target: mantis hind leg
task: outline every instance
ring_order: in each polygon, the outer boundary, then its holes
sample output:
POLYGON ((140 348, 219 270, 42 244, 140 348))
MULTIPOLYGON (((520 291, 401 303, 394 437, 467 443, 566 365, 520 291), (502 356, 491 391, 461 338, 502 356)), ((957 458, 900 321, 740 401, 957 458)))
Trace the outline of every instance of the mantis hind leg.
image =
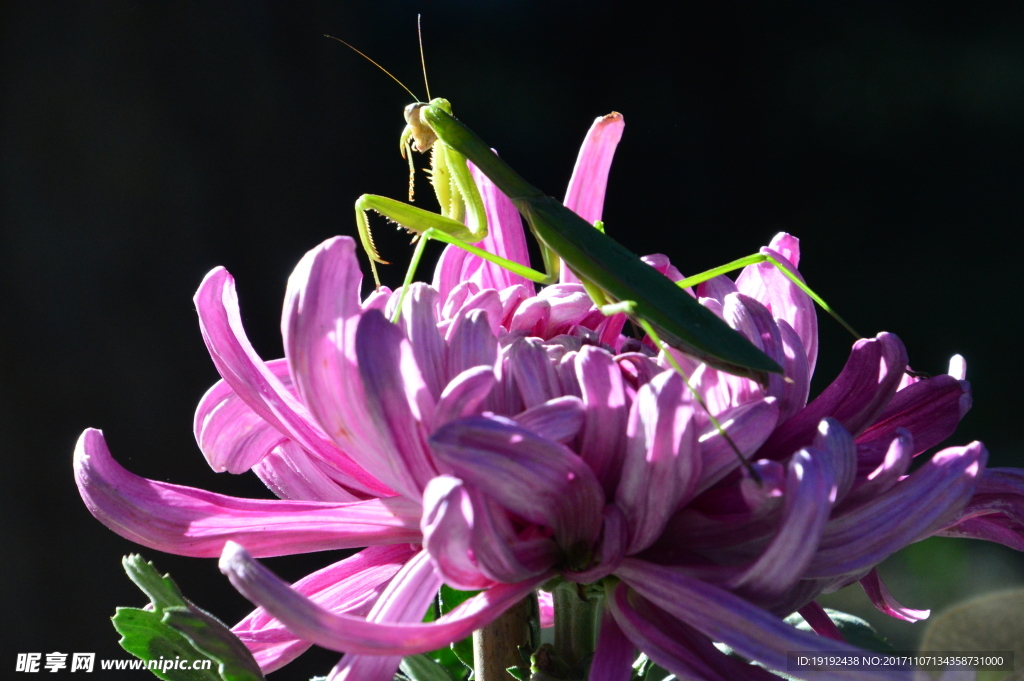
POLYGON ((863 338, 817 294, 786 266, 775 258, 769 255, 758 253, 731 262, 679 281, 677 285, 682 288, 687 288, 709 280, 716 277, 750 265, 767 262, 771 264, 813 300, 857 339, 863 338))

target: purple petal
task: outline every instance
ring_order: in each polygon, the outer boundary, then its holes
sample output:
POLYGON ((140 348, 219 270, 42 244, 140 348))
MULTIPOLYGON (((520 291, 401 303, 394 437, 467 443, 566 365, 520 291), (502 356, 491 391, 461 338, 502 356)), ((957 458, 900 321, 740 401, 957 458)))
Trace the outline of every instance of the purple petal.
POLYGON ((915 383, 897 392, 885 410, 874 423, 857 438, 858 450, 862 471, 874 469, 881 461, 898 429, 903 428, 909 431, 913 439, 915 455, 934 447, 952 435, 960 421, 970 408, 972 401, 970 383, 947 375, 940 375, 915 383))
MULTIPOLYGON (((406 563, 396 576, 391 580, 368 614, 365 622, 379 624, 408 622, 413 623, 421 622, 425 613, 441 584, 425 552, 420 552, 406 563)), ((331 672, 330 679, 350 679, 354 681, 389 681, 397 670, 402 656, 368 656, 356 654, 346 654, 331 672)))
POLYGON ((789 462, 785 489, 782 519, 770 543, 753 564, 727 582, 727 586, 754 601, 765 605, 773 603, 802 578, 805 569, 813 558, 831 509, 830 497, 833 491, 834 480, 824 452, 804 449, 796 453, 789 462))
MULTIPOLYGON (((211 387, 200 401, 194 420, 194 432, 198 445, 214 471, 238 474, 248 470, 277 446, 289 438, 250 408, 223 379, 211 387)), ((286 389, 291 390, 291 382, 286 359, 267 362, 266 367, 281 383, 286 389)))
MULTIPOLYGON (((328 612, 294 590, 257 562, 238 544, 228 542, 220 559, 220 569, 240 592, 279 619, 297 636, 328 649, 367 655, 408 655, 431 651, 461 639, 489 623, 548 579, 550 572, 527 582, 508 585, 500 584, 470 599, 451 612, 428 624, 408 621, 384 623, 328 612)), ((435 588, 422 592, 432 599, 435 588)))
POLYGON ((615 502, 625 515, 631 532, 627 554, 637 553, 653 543, 661 533, 668 518, 693 491, 699 478, 701 462, 697 441, 697 430, 693 417, 696 405, 686 388, 681 376, 676 371, 666 371, 641 388, 631 408, 627 430, 627 443, 620 481, 616 491, 615 502))
POLYGON ((778 678, 763 668, 743 663, 720 652, 709 639, 634 593, 630 594, 627 584, 619 582, 608 598, 608 608, 625 635, 657 664, 684 679, 700 679, 704 681, 774 681, 778 678))
POLYGON ((326 681, 392 681, 399 668, 402 656, 361 655, 353 654, 345 654, 331 671, 326 681))
MULTIPOLYGON (((537 297, 547 301, 551 304, 551 311, 546 327, 541 330, 540 336, 546 338, 569 332, 573 326, 582 324, 596 309, 592 299, 581 284, 557 284, 544 288, 537 297)), ((604 318, 599 311, 597 317, 604 318)))
POLYGON ((570 548, 583 541, 588 547, 599 534, 605 497, 592 472, 580 458, 562 445, 543 439, 505 419, 478 417, 471 417, 444 425, 431 436, 430 442, 438 458, 452 468, 455 475, 471 484, 505 508, 528 521, 552 528, 561 547, 570 548))
MULTIPOLYGON (((758 661, 773 669, 783 670, 787 668, 787 651, 813 651, 828 654, 852 654, 861 652, 858 648, 796 629, 769 613, 726 591, 700 580, 689 577, 675 570, 627 557, 617 573, 631 588, 658 607, 714 640, 728 645, 741 655, 758 661)), ((815 672, 815 679, 851 679, 862 680, 900 678, 889 672, 829 670, 815 672)))
POLYGON ((486 289, 469 296, 463 304, 448 318, 451 320, 446 333, 446 339, 450 344, 456 326, 460 319, 471 313, 486 313, 481 317, 487 322, 492 336, 497 336, 500 331, 500 324, 503 312, 501 298, 497 291, 490 289, 486 289))
POLYGON ((551 569, 560 557, 560 551, 553 540, 543 536, 521 539, 517 536, 516 530, 504 509, 479 491, 470 490, 474 514, 474 521, 472 529, 472 551, 481 571, 496 582, 511 584, 530 579, 551 569))
POLYGON ((493 368, 486 366, 477 366, 465 370, 454 378, 444 390, 434 412, 433 427, 476 413, 497 382, 493 368))
MULTIPOLYGON (((742 293, 726 296, 723 307, 724 320, 734 329, 750 340, 752 344, 781 365, 785 360, 783 346, 779 328, 768 309, 755 299, 742 293)), ((735 390, 732 404, 745 402, 754 397, 760 397, 762 389, 756 382, 726 374, 722 376, 738 386, 735 390)), ((787 384, 784 377, 778 374, 769 374, 767 395, 779 397, 787 392, 787 384)))
POLYGON ((873 339, 862 339, 855 343, 850 357, 839 377, 802 411, 779 427, 757 453, 758 458, 782 459, 803 446, 810 444, 822 418, 829 416, 839 421, 842 426, 856 437, 882 413, 892 398, 906 366, 906 349, 894 334, 882 333, 873 339))
POLYGON ((379 447, 390 469, 384 477, 395 489, 408 498, 420 500, 423 487, 438 473, 425 440, 427 435, 424 421, 432 420, 435 404, 419 372, 411 345, 397 326, 392 324, 379 312, 374 310, 362 316, 356 334, 356 354, 359 371, 365 390, 367 412, 375 426, 379 447))
POLYGON ((539 340, 526 338, 515 341, 510 348, 509 365, 519 393, 526 408, 535 406, 562 395, 561 385, 555 369, 549 360, 544 346, 539 340))
POLYGON ((165 552, 196 557, 212 557, 219 554, 226 541, 234 539, 247 541, 259 556, 273 556, 333 549, 420 541, 418 505, 399 497, 352 503, 336 503, 243 499, 145 479, 129 473, 112 459, 100 431, 89 429, 84 432, 77 443, 74 460, 76 480, 80 493, 91 513, 109 528, 127 539, 165 552))
POLYGON ((625 428, 629 413, 620 366, 608 353, 588 345, 576 355, 575 368, 586 411, 585 420, 578 450, 600 481, 605 492, 611 497, 618 482, 625 448, 625 428))
MULTIPOLYGON (((785 320, 797 332, 807 353, 808 365, 812 375, 816 362, 818 347, 816 311, 813 300, 772 264, 767 262, 746 267, 735 281, 739 291, 755 298, 771 310, 774 317, 785 320)), ((783 254, 772 248, 762 248, 759 252, 773 257, 802 282, 802 277, 794 264, 783 254)), ((783 233, 777 236, 771 243, 794 249, 798 259, 798 240, 783 233)))
POLYGON ((941 532, 940 536, 953 536, 983 539, 1000 543, 1020 551, 1024 549, 1024 470, 1009 468, 992 468, 984 471, 975 494, 963 510, 955 523, 941 532))
POLYGON ((492 329, 490 319, 491 313, 478 309, 474 309, 459 314, 453 321, 448 333, 447 362, 448 375, 453 377, 473 367, 486 366, 493 368, 496 364, 498 356, 498 342, 492 329))
POLYGON ((854 483, 857 470, 857 454, 852 436, 834 419, 825 417, 818 426, 818 431, 813 442, 813 446, 820 454, 821 461, 827 468, 835 488, 831 502, 836 503, 844 498, 854 483))
POLYGON ((446 583, 455 588, 468 591, 486 588, 495 583, 484 575, 471 558, 471 536, 474 523, 474 510, 470 497, 461 480, 443 474, 431 480, 424 491, 423 512, 421 527, 424 539, 423 548, 429 555, 436 569, 446 583))
POLYGON ((567 443, 575 438, 583 424, 585 411, 582 399, 572 396, 565 396, 550 400, 526 410, 515 416, 513 420, 522 427, 532 431, 543 438, 556 442, 567 443))
POLYGON ((412 284, 404 302, 400 324, 413 349, 414 357, 429 391, 435 400, 439 397, 447 382, 448 374, 446 363, 447 348, 442 335, 438 330, 437 308, 438 304, 437 292, 423 283, 417 282, 412 284))
MULTIPOLYGON (((872 499, 886 491, 896 484, 901 477, 905 475, 911 465, 914 448, 913 439, 909 431, 903 428, 897 428, 883 460, 876 468, 862 479, 857 481, 851 491, 843 501, 841 508, 845 509, 862 501, 872 499)), ((857 452, 860 457, 861 451, 859 445, 857 452)))
MULTIPOLYGON (((779 415, 778 400, 772 397, 768 397, 737 406, 718 414, 719 422, 725 432, 744 456, 749 458, 764 442, 774 430, 779 415)), ((740 466, 741 462, 734 449, 715 425, 710 423, 703 427, 699 438, 701 455, 703 459, 701 478, 697 487, 696 493, 704 492, 740 466)))
POLYGON ((884 494, 832 520, 826 529, 818 553, 808 568, 805 578, 834 577, 870 568, 903 547, 930 535, 955 519, 971 497, 988 455, 984 446, 976 442, 964 447, 948 448, 934 455, 931 460, 884 494))
POLYGON ((800 338, 788 323, 784 320, 778 320, 778 326, 783 346, 783 357, 781 364, 784 370, 784 374, 788 381, 784 382, 782 390, 779 395, 780 403, 779 423, 785 422, 800 411, 807 403, 810 387, 810 367, 807 360, 807 356, 800 338))
POLYGON ((349 237, 338 237, 325 242, 305 255, 289 277, 282 319, 282 329, 285 351, 297 391, 319 424, 365 470, 374 475, 380 485, 378 472, 386 475, 389 469, 376 445, 377 438, 365 409, 366 400, 355 359, 355 333, 362 310, 358 297, 362 277, 355 255, 355 242, 349 237))
POLYGON ((629 529, 624 513, 614 504, 607 504, 603 512, 604 519, 601 546, 597 553, 595 562, 585 569, 581 571, 564 570, 562 574, 566 580, 582 584, 591 584, 599 581, 615 571, 625 556, 629 538, 629 529))
MULTIPOLYGON (((601 219, 610 166, 624 127, 624 119, 620 114, 614 112, 596 119, 589 130, 578 155, 563 204, 591 224, 601 219)), ((561 270, 561 282, 579 282, 563 263, 561 270)))
POLYGON ((593 681, 630 681, 633 670, 632 666, 635 655, 634 645, 625 635, 619 627, 610 610, 604 609, 597 642, 588 680, 593 681))
POLYGON ((859 580, 869 598, 878 610, 895 618, 910 622, 920 621, 928 618, 931 610, 918 610, 905 607, 895 600, 886 587, 876 569, 872 569, 867 576, 859 580))
POLYGON ((817 634, 837 641, 844 642, 844 638, 836 625, 822 607, 815 601, 811 601, 809 604, 799 609, 799 613, 817 634))
POLYGON ((253 467, 253 471, 269 489, 282 499, 342 502, 351 502, 363 500, 345 490, 331 475, 332 471, 324 462, 312 457, 296 443, 287 440, 272 451, 253 467))
MULTIPOLYGON (((369 547, 352 556, 313 573, 293 584, 292 588, 328 611, 362 616, 369 611, 387 583, 415 553, 407 543, 394 546, 369 547)), ((275 671, 293 660, 313 644, 293 636, 281 622, 261 608, 257 608, 231 629, 243 641, 253 654, 264 673, 275 671)))
POLYGON ((313 419, 305 407, 267 367, 254 351, 243 331, 233 279, 224 268, 217 268, 206 276, 195 296, 203 336, 215 365, 227 384, 255 413, 320 458, 336 467, 352 478, 351 487, 361 491, 377 494, 391 494, 388 489, 355 463, 330 439, 313 419))

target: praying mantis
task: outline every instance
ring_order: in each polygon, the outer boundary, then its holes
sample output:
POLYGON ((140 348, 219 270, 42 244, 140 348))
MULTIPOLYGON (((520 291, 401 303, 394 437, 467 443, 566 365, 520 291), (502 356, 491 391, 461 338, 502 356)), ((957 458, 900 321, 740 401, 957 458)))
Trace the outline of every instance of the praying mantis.
POLYGON ((367 215, 372 210, 416 234, 418 241, 402 290, 407 290, 427 242, 432 238, 452 244, 542 285, 556 283, 562 261, 578 277, 597 306, 606 314, 625 313, 651 337, 660 349, 666 344, 719 369, 766 384, 769 373, 782 373, 781 366, 683 290, 684 288, 750 264, 769 261, 834 316, 826 303, 793 274, 768 255, 755 254, 674 284, 605 233, 601 224, 592 225, 526 181, 473 132, 453 116, 450 103, 442 98, 432 98, 427 102, 414 102, 404 110, 407 124, 400 141, 402 155, 408 158, 412 175, 412 151, 432 151, 431 180, 443 211, 439 215, 394 199, 372 194, 360 195, 354 206, 360 241, 369 258, 376 284, 380 285, 375 264, 386 264, 374 246, 367 215), (542 249, 544 273, 498 256, 472 245, 487 237, 488 229, 482 199, 469 171, 467 159, 482 172, 516 205, 542 249))

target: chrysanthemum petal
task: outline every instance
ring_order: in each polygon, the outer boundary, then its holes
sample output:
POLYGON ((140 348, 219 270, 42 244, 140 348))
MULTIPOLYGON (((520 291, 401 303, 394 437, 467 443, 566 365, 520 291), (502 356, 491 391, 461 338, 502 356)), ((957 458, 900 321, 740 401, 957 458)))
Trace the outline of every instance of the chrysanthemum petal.
POLYGON ((907 363, 906 349, 895 335, 881 332, 876 338, 857 341, 845 366, 839 377, 802 411, 786 422, 779 426, 757 454, 758 458, 780 459, 788 456, 801 447, 810 444, 822 418, 829 416, 837 420, 856 437, 869 426, 886 407, 894 395, 907 363))
POLYGON ((447 374, 452 377, 473 367, 484 366, 494 367, 498 357, 498 342, 492 327, 492 317, 495 313, 480 309, 473 309, 457 315, 449 328, 447 354, 447 374))
MULTIPOLYGON (((213 385, 201 399, 194 418, 194 432, 198 445, 214 471, 238 474, 248 470, 288 437, 257 413, 237 395, 228 383, 222 379, 213 385)), ((268 361, 265 366, 281 383, 285 389, 291 390, 291 381, 286 359, 268 361)))
POLYGON ((549 578, 550 573, 519 584, 500 584, 470 599, 451 612, 430 623, 399 622, 395 623, 370 622, 361 618, 330 613, 295 591, 257 562, 238 544, 228 543, 220 559, 220 569, 241 593, 279 619, 297 636, 329 649, 365 655, 408 655, 431 651, 461 639, 490 622, 549 578))
MULTIPOLYGON (((687 576, 678 571, 627 557, 617 573, 632 589, 663 610, 700 631, 713 640, 727 644, 739 654, 760 662, 773 669, 785 670, 787 666, 787 651, 814 651, 829 654, 851 654, 862 652, 858 648, 799 630, 733 594, 705 582, 687 576)), ((864 681, 901 678, 892 672, 864 670, 830 670, 816 672, 815 678, 864 681)))
POLYGON ((781 522, 768 546, 752 564, 727 582, 728 588, 744 595, 750 600, 766 606, 773 603, 801 579, 806 567, 812 560, 831 510, 830 496, 835 484, 831 467, 825 459, 829 456, 826 452, 809 448, 797 452, 791 459, 788 465, 781 522))
POLYGON ((676 371, 666 371, 641 388, 631 408, 627 429, 627 446, 619 483, 616 490, 615 503, 625 514, 630 532, 628 554, 637 553, 652 544, 661 533, 668 518, 696 487, 701 472, 701 461, 697 441, 697 429, 693 417, 697 404, 690 395, 681 376, 676 371))
MULTIPOLYGON (((737 278, 736 284, 739 291, 755 298, 768 307, 776 318, 785 320, 798 334, 806 351, 810 373, 814 371, 818 349, 817 318, 813 300, 772 264, 767 262, 746 267, 737 278)), ((792 262, 775 247, 780 247, 799 258, 799 241, 784 232, 774 237, 769 247, 759 249, 762 254, 772 256, 790 273, 802 281, 803 277, 792 262)))
POLYGON ((385 480, 405 497, 418 501, 427 482, 438 474, 426 442, 427 422, 431 421, 436 404, 425 384, 416 362, 411 345, 399 328, 389 322, 379 311, 369 311, 360 318, 356 334, 356 359, 366 398, 366 411, 377 432, 378 446, 383 453, 388 470, 385 480))
POLYGON ((594 655, 588 681, 630 681, 633 671, 632 665, 635 657, 635 652, 633 643, 621 630, 611 612, 605 608, 603 613, 594 655))
POLYGON ((233 279, 224 268, 216 268, 206 276, 194 297, 203 336, 215 365, 227 384, 258 415, 320 458, 330 463, 352 478, 350 486, 360 491, 376 494, 389 494, 390 490, 350 459, 347 451, 342 451, 327 435, 300 401, 289 391, 256 354, 244 333, 233 279))
POLYGON ((971 383, 946 375, 941 375, 919 381, 897 392, 882 414, 857 438, 858 450, 861 471, 872 470, 880 463, 898 428, 904 428, 912 434, 915 455, 939 444, 951 435, 972 404, 971 383))
MULTIPOLYGON (((366 614, 374 604, 386 585, 415 552, 408 543, 392 546, 377 546, 366 548, 352 556, 308 575, 292 585, 292 588, 327 610, 357 616, 366 614)), ((313 645, 291 634, 281 622, 259 607, 234 626, 231 630, 247 645, 265 674, 282 667, 313 645)))
POLYGON ((446 583, 455 588, 468 591, 486 588, 494 584, 493 580, 486 577, 471 559, 472 533, 475 517, 472 501, 462 481, 452 476, 442 475, 431 480, 424 491, 421 527, 424 537, 423 546, 446 583))
POLYGON ((582 399, 569 395, 555 398, 526 410, 515 416, 513 420, 523 427, 534 432, 544 438, 555 442, 566 443, 575 437, 584 423, 585 409, 582 399))
MULTIPOLYGON (((488 236, 477 245, 481 248, 500 257, 529 267, 530 263, 525 234, 520 214, 510 200, 500 192, 491 180, 471 163, 467 164, 480 192, 488 223, 488 236)), ((525 278, 495 264, 486 261, 471 254, 463 263, 462 279, 471 279, 484 288, 500 290, 516 285, 526 286, 532 291, 536 285, 525 278)), ((471 224, 472 230, 477 227, 471 224)))
POLYGON ((882 495, 832 520, 823 535, 820 549, 808 569, 805 578, 834 577, 868 569, 903 547, 935 532, 952 521, 970 500, 988 455, 984 446, 976 442, 964 447, 949 448, 935 454, 931 460, 882 495))
POLYGON ((438 296, 436 290, 420 282, 415 282, 411 286, 403 304, 400 325, 409 341, 418 367, 428 389, 435 400, 439 398, 447 382, 448 375, 447 362, 447 349, 444 339, 437 326, 438 296))
POLYGON ((674 673, 680 678, 708 681, 775 681, 778 677, 760 667, 744 663, 719 651, 708 638, 662 610, 635 593, 630 593, 627 583, 618 583, 608 598, 608 608, 625 635, 641 650, 660 666, 674 673))
MULTIPOLYGON (((424 614, 441 584, 441 580, 434 570, 429 558, 424 552, 420 552, 408 561, 389 583, 368 614, 365 622, 379 624, 413 622, 421 622, 424 614)), ((329 678, 339 681, 391 681, 402 659, 402 655, 364 655, 357 653, 349 653, 342 658, 332 671, 329 678)))
POLYGON ((1024 470, 1008 468, 992 468, 984 471, 974 496, 961 513, 957 521, 938 534, 943 536, 974 538, 997 542, 1024 552, 1024 470))
POLYGON ((700 450, 703 461, 701 477, 696 490, 697 495, 708 489, 742 464, 729 440, 733 443, 745 457, 749 457, 761 446, 774 430, 779 414, 778 400, 773 397, 767 397, 731 408, 718 415, 718 421, 728 438, 723 437, 721 432, 712 422, 705 425, 699 437, 700 450))
POLYGON ((581 349, 575 359, 575 369, 586 411, 584 424, 578 449, 580 455, 595 473, 609 497, 617 485, 625 448, 625 432, 629 411, 620 368, 616 361, 607 353, 591 345, 581 349))
POLYGON ((604 495, 592 472, 580 458, 562 445, 546 440, 506 419, 471 417, 444 425, 431 436, 430 442, 438 458, 452 469, 454 474, 490 496, 503 507, 529 521, 552 528, 561 547, 568 548, 580 542, 592 543, 599 533, 604 495))
MULTIPOLYGON (((610 167, 614 154, 623 132, 624 120, 621 114, 614 112, 596 119, 589 130, 578 155, 563 204, 591 224, 601 219, 610 167)), ((561 270, 561 282, 579 282, 563 263, 561 270)))
POLYGON ((908 608, 900 604, 889 592, 877 571, 874 567, 865 577, 859 580, 865 592, 876 608, 880 611, 895 618, 910 622, 920 621, 929 617, 931 610, 921 610, 908 608))
POLYGON ((338 503, 243 499, 145 479, 131 474, 113 460, 99 430, 88 429, 79 439, 75 452, 75 476, 82 498, 95 517, 121 536, 146 546, 171 553, 196 557, 217 557, 227 540, 245 540, 258 556, 273 556, 333 549, 420 541, 419 505, 399 497, 344 504, 338 503))
MULTIPOLYGON (((348 237, 337 237, 328 240, 305 254, 289 277, 282 317, 282 330, 285 352, 296 388, 304 403, 331 438, 341 446, 364 469, 374 474, 389 471, 377 446, 377 438, 365 410, 365 399, 355 360, 354 348, 356 327, 364 308, 358 300, 362 277, 355 254, 355 241, 348 237)), ((389 301, 397 301, 397 297, 390 296, 389 301)))
POLYGON ((331 476, 337 473, 325 463, 312 457, 299 445, 293 441, 288 440, 277 447, 259 461, 252 469, 265 485, 281 499, 342 502, 351 502, 364 500, 349 492, 331 476))

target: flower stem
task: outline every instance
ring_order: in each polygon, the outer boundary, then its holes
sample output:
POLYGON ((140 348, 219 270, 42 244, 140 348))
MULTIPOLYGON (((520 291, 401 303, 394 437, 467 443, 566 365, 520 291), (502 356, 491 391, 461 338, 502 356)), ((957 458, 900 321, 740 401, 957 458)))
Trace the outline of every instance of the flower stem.
POLYGON ((553 591, 555 614, 555 633, 554 648, 558 657, 571 667, 576 667, 594 653, 599 629, 603 603, 600 597, 584 592, 579 585, 569 582, 564 582, 553 591))
POLYGON ((519 653, 519 646, 525 646, 531 653, 535 645, 531 632, 537 627, 533 620, 538 617, 538 609, 535 595, 531 595, 512 607, 491 623, 473 634, 473 650, 475 677, 476 681, 509 681, 511 677, 506 670, 510 667, 523 665, 523 661, 519 653))

